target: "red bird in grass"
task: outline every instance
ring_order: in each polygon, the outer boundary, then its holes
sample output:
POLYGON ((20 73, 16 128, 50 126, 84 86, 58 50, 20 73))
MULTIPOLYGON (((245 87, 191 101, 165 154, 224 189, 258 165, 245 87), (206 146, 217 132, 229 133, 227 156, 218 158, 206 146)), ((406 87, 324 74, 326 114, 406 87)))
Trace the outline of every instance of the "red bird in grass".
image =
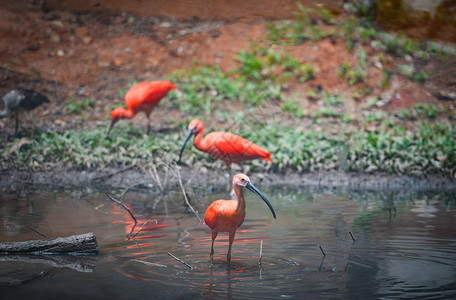
POLYGON ((241 173, 233 176, 233 189, 236 195, 237 200, 216 200, 207 208, 205 215, 205 223, 211 228, 212 242, 210 254, 211 264, 213 264, 214 242, 219 232, 229 232, 229 247, 227 257, 227 263, 230 264, 232 246, 237 228, 242 224, 245 218, 246 210, 245 212, 246 204, 242 188, 246 188, 258 195, 268 206, 270 209, 274 218, 277 218, 273 208, 265 196, 251 183, 249 177, 246 175, 241 173))
POLYGON ((199 150, 207 153, 218 159, 223 160, 229 169, 232 162, 238 164, 246 160, 261 159, 268 161, 272 161, 270 152, 242 137, 228 132, 220 132, 218 131, 209 133, 203 140, 204 128, 202 121, 194 118, 189 124, 188 129, 189 129, 188 134, 184 142, 179 155, 179 161, 180 163, 185 146, 192 135, 195 135, 194 140, 194 146, 199 150))
POLYGON ((147 134, 149 133, 150 127, 150 114, 162 98, 165 97, 170 90, 173 90, 177 87, 168 81, 157 81, 153 82, 142 82, 135 85, 125 94, 125 101, 127 108, 119 107, 116 108, 112 111, 111 116, 112 121, 107 134, 107 137, 117 121, 120 119, 131 119, 139 112, 144 112, 147 117, 147 134))

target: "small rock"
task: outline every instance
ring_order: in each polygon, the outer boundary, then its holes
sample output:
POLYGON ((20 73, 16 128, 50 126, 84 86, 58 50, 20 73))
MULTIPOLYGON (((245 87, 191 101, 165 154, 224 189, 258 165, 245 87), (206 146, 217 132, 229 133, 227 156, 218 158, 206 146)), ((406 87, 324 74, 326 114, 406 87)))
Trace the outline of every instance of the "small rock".
POLYGON ((50 35, 52 36, 50 37, 52 42, 59 43, 60 43, 61 39, 59 35, 54 33, 50 35))
POLYGON ((168 28, 171 27, 171 23, 167 22, 164 22, 160 24, 160 27, 164 28, 168 28))
POLYGON ((88 36, 84 36, 82 40, 84 44, 90 44, 92 40, 92 37, 88 36))
POLYGON ((63 57, 64 55, 65 57, 65 54, 63 50, 59 49, 57 52, 57 56, 63 57))
POLYGON ((212 38, 216 38, 220 36, 221 34, 222 33, 218 30, 214 30, 216 31, 212 31, 210 34, 212 38))

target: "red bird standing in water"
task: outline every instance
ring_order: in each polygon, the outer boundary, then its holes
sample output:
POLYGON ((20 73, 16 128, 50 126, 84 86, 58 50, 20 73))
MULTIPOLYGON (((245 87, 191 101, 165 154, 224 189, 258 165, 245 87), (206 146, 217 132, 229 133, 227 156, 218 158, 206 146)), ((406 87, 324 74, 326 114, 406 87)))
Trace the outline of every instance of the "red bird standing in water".
POLYGON ((135 85, 125 94, 125 101, 127 108, 119 107, 116 108, 112 111, 111 116, 112 121, 107 134, 107 137, 117 121, 120 119, 131 119, 139 112, 144 112, 147 117, 147 134, 149 133, 150 127, 150 115, 154 108, 164 96, 165 97, 170 90, 173 90, 177 87, 168 81, 157 81, 153 82, 142 82, 135 85))
POLYGON ((242 137, 228 132, 222 132, 218 131, 209 133, 203 140, 204 128, 202 121, 194 118, 189 124, 188 129, 189 129, 188 134, 184 142, 179 155, 179 161, 180 163, 185 146, 192 135, 195 135, 194 140, 194 146, 199 150, 207 153, 218 159, 223 160, 229 169, 232 162, 238 164, 246 160, 261 159, 268 161, 272 161, 270 152, 242 137))
POLYGON ((213 262, 214 246, 214 242, 219 232, 229 232, 229 247, 227 257, 227 263, 230 264, 232 246, 237 228, 242 224, 245 218, 246 210, 245 212, 246 204, 242 188, 246 188, 258 195, 268 206, 270 209, 274 218, 277 218, 273 208, 265 196, 251 183, 249 177, 246 175, 241 173, 233 176, 233 189, 236 195, 237 200, 216 200, 207 208, 205 215, 205 223, 211 228, 212 242, 210 256, 212 264, 213 262))

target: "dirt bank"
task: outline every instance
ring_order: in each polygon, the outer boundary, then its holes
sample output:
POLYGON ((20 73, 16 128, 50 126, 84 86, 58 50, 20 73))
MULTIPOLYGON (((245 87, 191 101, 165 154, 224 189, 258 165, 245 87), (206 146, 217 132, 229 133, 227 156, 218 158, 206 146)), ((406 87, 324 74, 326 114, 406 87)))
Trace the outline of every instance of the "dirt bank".
MULTIPOLYGON (((262 173, 249 175, 256 185, 301 187, 318 188, 344 188, 354 190, 456 190, 456 180, 446 176, 419 177, 415 176, 380 174, 368 174, 342 172, 328 172, 300 174, 296 173, 284 174, 262 173)), ((125 188, 134 184, 146 182, 157 188, 154 182, 140 170, 133 168, 111 169, 97 171, 55 170, 51 172, 27 172, 5 171, 0 174, 0 187, 5 192, 19 191, 25 186, 32 186, 47 185, 60 188, 75 188, 80 189, 91 187, 96 189, 125 188)), ((211 189, 216 188, 225 188, 229 180, 228 172, 217 170, 196 173, 194 169, 183 166, 180 171, 184 185, 189 189, 200 187, 211 189)), ((164 172, 159 172, 159 176, 167 182, 167 187, 179 185, 176 175, 168 173, 166 180, 164 172)))

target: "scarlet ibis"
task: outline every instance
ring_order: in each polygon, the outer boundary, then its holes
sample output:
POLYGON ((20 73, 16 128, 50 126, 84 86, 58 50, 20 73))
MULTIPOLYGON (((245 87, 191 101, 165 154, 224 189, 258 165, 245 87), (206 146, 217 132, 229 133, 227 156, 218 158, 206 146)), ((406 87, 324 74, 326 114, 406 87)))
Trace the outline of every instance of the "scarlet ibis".
POLYGON ((4 106, 4 110, 0 112, 0 118, 5 118, 9 116, 12 112, 15 112, 15 117, 16 121, 15 128, 15 134, 17 133, 18 127, 18 115, 20 111, 25 110, 30 111, 30 117, 32 121, 32 137, 33 135, 34 126, 33 115, 33 110, 39 106, 44 103, 49 102, 49 99, 45 96, 35 91, 21 88, 17 88, 8 92, 3 98, 4 106))
POLYGON ((229 232, 229 247, 227 257, 227 263, 230 265, 232 244, 234 240, 235 234, 238 227, 241 226, 245 218, 246 212, 245 210, 246 204, 242 188, 246 188, 258 195, 268 206, 270 209, 274 218, 277 218, 273 208, 267 198, 251 183, 249 177, 246 175, 241 173, 233 176, 233 189, 236 195, 237 200, 216 200, 207 208, 205 215, 205 223, 211 228, 212 242, 210 254, 211 262, 213 264, 214 242, 219 232, 229 232))
POLYGON ((182 154, 189 139, 194 135, 194 146, 199 150, 207 153, 218 159, 223 160, 229 169, 232 162, 238 164, 246 160, 261 159, 268 161, 272 161, 270 152, 264 149, 250 141, 238 135, 227 132, 222 132, 218 131, 209 133, 203 140, 204 128, 202 121, 197 119, 194 119, 189 123, 187 136, 180 151, 179 158, 179 163, 181 160, 182 154))
POLYGON ((139 112, 144 112, 147 117, 147 133, 149 133, 150 127, 150 114, 162 98, 165 97, 170 90, 173 90, 177 87, 169 81, 156 81, 152 82, 142 82, 135 85, 126 93, 125 98, 127 109, 120 107, 114 109, 111 114, 111 123, 107 135, 108 138, 111 130, 119 119, 131 119, 139 112))

